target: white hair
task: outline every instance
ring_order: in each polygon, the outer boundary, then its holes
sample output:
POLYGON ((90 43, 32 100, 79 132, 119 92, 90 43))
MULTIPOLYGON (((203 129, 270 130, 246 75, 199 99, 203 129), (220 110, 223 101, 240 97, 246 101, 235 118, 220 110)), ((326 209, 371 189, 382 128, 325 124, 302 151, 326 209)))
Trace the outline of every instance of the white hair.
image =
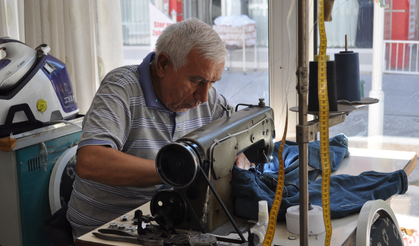
MULTIPOLYGON (((157 40, 155 52, 157 58, 159 54, 164 53, 168 55, 176 72, 178 70, 187 64, 187 57, 192 49, 196 50, 204 59, 208 59, 212 61, 219 62, 225 61, 228 55, 225 45, 217 33, 213 29, 211 26, 201 21, 196 18, 192 18, 178 23, 172 24, 164 29, 164 30, 157 40)), ((155 58, 154 63, 157 62, 155 58)))

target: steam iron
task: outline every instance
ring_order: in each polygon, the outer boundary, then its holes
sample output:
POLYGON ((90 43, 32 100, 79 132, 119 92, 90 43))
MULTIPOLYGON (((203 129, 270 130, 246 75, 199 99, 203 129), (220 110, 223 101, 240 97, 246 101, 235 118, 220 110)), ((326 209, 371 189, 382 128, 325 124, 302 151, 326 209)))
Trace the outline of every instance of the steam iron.
POLYGON ((0 51, 6 55, 0 57, 0 137, 9 136, 11 133, 16 134, 31 130, 54 123, 61 120, 68 120, 76 117, 79 111, 71 85, 70 79, 64 63, 49 54, 50 49, 48 45, 43 44, 34 49, 19 41, 5 37, 0 38, 0 51))
POLYGON ((2 50, 7 54, 4 58, 0 60, 0 92, 5 91, 11 88, 18 83, 21 78, 28 73, 35 63, 36 59, 36 51, 32 49, 26 45, 18 41, 6 42, 9 40, 3 39, 3 43, 0 46, 0 50, 2 50))

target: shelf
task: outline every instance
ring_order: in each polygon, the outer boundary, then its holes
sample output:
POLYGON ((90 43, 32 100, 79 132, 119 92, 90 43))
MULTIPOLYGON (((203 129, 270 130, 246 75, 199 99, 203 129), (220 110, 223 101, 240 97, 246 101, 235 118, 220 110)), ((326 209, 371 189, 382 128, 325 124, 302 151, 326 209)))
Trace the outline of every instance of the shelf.
MULTIPOLYGON (((329 127, 337 125, 344 122, 347 115, 366 105, 376 103, 380 100, 373 98, 368 98, 364 97, 359 101, 355 102, 341 101, 338 102, 338 111, 329 111, 329 127)), ((318 118, 310 121, 305 125, 297 125, 297 143, 307 143, 316 140, 316 135, 320 130, 320 124, 318 118)), ((307 115, 308 114, 319 116, 319 111, 307 111, 307 115)), ((299 112, 298 106, 294 106, 289 109, 290 111, 295 112, 299 112)))
MULTIPOLYGON (((338 111, 329 111, 329 115, 332 116, 341 115, 346 114, 346 115, 352 112, 357 110, 359 107, 348 105, 338 104, 338 111)), ((293 112, 299 112, 298 106, 293 106, 295 107, 291 107, 289 110, 293 112)), ((320 113, 317 111, 307 111, 308 114, 317 115, 320 113)))
MULTIPOLYGON (((308 143, 315 140, 316 134, 320 130, 320 126, 319 119, 315 119, 308 122, 307 121, 307 125, 301 126, 303 125, 298 125, 296 126, 297 130, 297 142, 300 143, 308 143)), ((346 114, 342 113, 344 114, 334 115, 329 117, 329 127, 337 125, 345 121, 346 115, 346 114)))

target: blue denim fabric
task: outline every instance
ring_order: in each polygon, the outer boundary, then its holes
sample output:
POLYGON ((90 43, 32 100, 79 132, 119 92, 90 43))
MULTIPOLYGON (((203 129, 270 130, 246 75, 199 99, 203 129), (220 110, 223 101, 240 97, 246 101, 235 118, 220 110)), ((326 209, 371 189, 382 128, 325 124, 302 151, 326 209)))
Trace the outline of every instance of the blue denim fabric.
MULTIPOLYGON (((331 177, 330 186, 330 205, 332 218, 340 218, 359 211, 367 200, 381 199, 385 200, 396 194, 404 194, 407 190, 408 185, 407 180, 407 174, 402 170, 391 173, 382 173, 371 171, 363 173, 357 176, 343 175, 335 175, 331 177)), ((246 170, 234 167, 232 182, 234 202, 234 210, 237 215, 245 218, 254 219, 258 219, 258 200, 267 200, 269 209, 271 208, 275 196, 277 179, 278 173, 273 170, 278 163, 277 153, 274 160, 263 174, 253 168, 246 170)), ((283 197, 277 219, 281 220, 285 219, 286 209, 291 206, 299 204, 298 149, 298 144, 287 141, 284 151, 285 167, 285 185, 283 191, 283 197)), ((319 157, 320 149, 318 141, 309 143, 309 165, 316 169, 316 171, 312 171, 311 180, 309 180, 309 201, 311 204, 321 206, 321 179, 314 180, 321 169, 321 166, 319 157)), ((330 139, 330 151, 332 171, 336 170, 344 157, 348 156, 347 145, 347 138, 342 134, 330 139)), ((279 147, 280 142, 275 144, 276 153, 279 147)))
MULTIPOLYGON (((329 144, 331 164, 331 168, 332 172, 336 170, 339 166, 343 158, 347 157, 349 155, 348 146, 348 141, 347 137, 343 134, 339 134, 329 139, 329 144)), ((290 141, 286 141, 285 146, 283 151, 283 155, 285 170, 285 174, 286 174, 299 167, 299 144, 295 142, 290 141)), ((314 141, 309 143, 308 144, 308 165, 318 170, 321 170, 320 153, 320 141, 314 141)), ((279 169, 278 152, 281 142, 281 141, 275 143, 274 148, 273 154, 274 160, 270 163, 264 164, 263 173, 278 173, 279 169)))
MULTIPOLYGON (((299 147, 298 143, 290 141, 286 141, 283 152, 285 179, 291 182, 299 178, 299 147)), ((329 142, 331 171, 333 172, 337 170, 343 158, 349 156, 348 145, 348 138, 343 134, 339 134, 329 139, 329 142)), ((308 173, 308 177, 310 181, 314 181, 322 171, 320 156, 320 141, 314 141, 309 143, 308 144, 308 165, 315 169, 308 173)), ((278 151, 280 147, 281 141, 274 143, 273 161, 264 165, 263 170, 264 175, 270 173, 277 176, 279 170, 278 151)))

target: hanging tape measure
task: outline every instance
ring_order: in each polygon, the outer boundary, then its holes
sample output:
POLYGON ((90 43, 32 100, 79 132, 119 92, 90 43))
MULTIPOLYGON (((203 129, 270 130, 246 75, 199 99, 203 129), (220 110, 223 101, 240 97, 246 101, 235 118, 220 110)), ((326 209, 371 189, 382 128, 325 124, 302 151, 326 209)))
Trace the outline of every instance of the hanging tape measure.
MULTIPOLYGON (((319 109, 320 137, 320 147, 322 170, 322 202, 323 216, 326 233, 325 244, 326 246, 330 245, 332 232, 330 212, 330 177, 331 171, 330 164, 329 141, 329 107, 327 85, 326 51, 327 41, 324 23, 324 0, 319 0, 319 20, 320 46, 318 64, 318 87, 319 109)), ((277 220, 277 215, 280 208, 284 183, 284 174, 283 151, 285 144, 288 121, 288 110, 286 116, 286 120, 284 132, 281 144, 278 152, 279 168, 277 187, 275 196, 269 217, 269 221, 267 231, 262 246, 268 246, 272 245, 274 237, 277 220)))
POLYGON ((284 171, 283 152, 285 144, 288 124, 288 105, 286 105, 286 116, 285 127, 283 135, 280 146, 278 152, 279 170, 276 191, 273 203, 269 215, 269 219, 268 226, 262 246, 268 246, 272 245, 274 237, 277 220, 278 213, 282 199, 283 188, 284 184, 284 171))
POLYGON ((320 43, 320 47, 318 61, 318 87, 319 109, 320 140, 320 149, 322 169, 322 199, 323 217, 326 233, 325 244, 326 246, 330 245, 332 233, 331 219, 330 214, 330 176, 331 172, 329 146, 329 106, 327 86, 326 48, 327 41, 324 23, 324 0, 319 0, 319 21, 320 43))

